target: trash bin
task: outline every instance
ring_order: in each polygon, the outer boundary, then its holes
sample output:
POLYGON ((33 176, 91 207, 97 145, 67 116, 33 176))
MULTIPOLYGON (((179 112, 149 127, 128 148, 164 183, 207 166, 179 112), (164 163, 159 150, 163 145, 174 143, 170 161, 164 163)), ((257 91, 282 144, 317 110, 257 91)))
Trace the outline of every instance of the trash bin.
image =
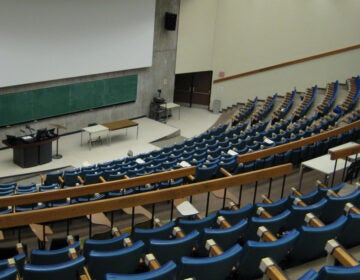
POLYGON ((216 98, 213 102, 213 113, 220 113, 221 105, 221 101, 217 99, 216 98))

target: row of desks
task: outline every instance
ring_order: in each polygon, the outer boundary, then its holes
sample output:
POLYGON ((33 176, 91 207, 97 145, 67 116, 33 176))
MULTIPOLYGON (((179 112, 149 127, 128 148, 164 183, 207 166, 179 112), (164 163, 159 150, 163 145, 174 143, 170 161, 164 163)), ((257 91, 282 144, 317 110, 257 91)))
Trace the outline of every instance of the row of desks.
POLYGON ((81 130, 81 146, 83 143, 83 132, 87 133, 88 135, 88 139, 89 149, 93 148, 92 147, 92 143, 96 140, 97 137, 101 136, 106 135, 107 143, 110 144, 111 142, 111 132, 116 130, 125 129, 127 134, 127 128, 136 127, 137 131, 136 132, 136 140, 138 137, 138 123, 131 120, 126 119, 124 120, 110 122, 86 127, 81 130))

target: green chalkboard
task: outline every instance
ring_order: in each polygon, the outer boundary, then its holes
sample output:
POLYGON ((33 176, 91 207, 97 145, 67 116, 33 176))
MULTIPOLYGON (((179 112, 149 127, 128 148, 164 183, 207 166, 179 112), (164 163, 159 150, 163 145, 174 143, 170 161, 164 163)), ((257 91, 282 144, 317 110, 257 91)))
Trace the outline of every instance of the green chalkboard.
POLYGON ((71 113, 112 105, 136 101, 137 91, 137 75, 131 75, 122 77, 73 84, 14 93, 0 95, 0 126, 10 125, 71 113))

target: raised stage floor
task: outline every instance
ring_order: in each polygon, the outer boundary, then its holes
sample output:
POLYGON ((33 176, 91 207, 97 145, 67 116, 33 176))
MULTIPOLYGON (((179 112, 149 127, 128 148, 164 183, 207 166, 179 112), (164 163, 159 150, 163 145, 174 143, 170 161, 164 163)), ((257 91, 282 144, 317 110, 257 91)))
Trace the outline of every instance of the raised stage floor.
MULTIPOLYGON (((24 176, 24 175, 50 171, 65 168, 70 166, 79 167, 85 162, 91 163, 97 163, 109 161, 115 159, 126 157, 129 150, 133 151, 134 155, 146 152, 160 148, 152 143, 152 142, 180 135, 184 137, 189 138, 205 131, 215 123, 219 116, 205 109, 195 108, 181 107, 182 112, 180 120, 176 112, 168 120, 166 124, 145 117, 133 120, 139 124, 138 137, 136 140, 136 135, 137 131, 136 127, 132 127, 125 130, 116 130, 111 133, 111 143, 109 146, 104 140, 102 144, 95 143, 90 151, 87 142, 87 135, 83 135, 85 141, 81 146, 81 133, 73 133, 59 138, 59 153, 63 157, 60 159, 54 159, 49 163, 28 168, 23 168, 13 163, 13 153, 12 149, 0 150, 0 182, 5 182, 10 181, 15 177, 19 175, 24 176)), ((53 154, 56 154, 56 142, 53 142, 53 154)))

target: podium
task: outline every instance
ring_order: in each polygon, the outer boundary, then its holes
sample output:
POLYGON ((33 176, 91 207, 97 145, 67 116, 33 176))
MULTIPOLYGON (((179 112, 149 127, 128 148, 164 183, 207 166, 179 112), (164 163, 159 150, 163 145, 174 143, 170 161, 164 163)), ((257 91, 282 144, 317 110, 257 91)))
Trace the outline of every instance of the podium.
POLYGON ((13 162, 23 168, 31 167, 50 162, 52 159, 52 142, 58 139, 58 135, 54 137, 39 141, 30 141, 27 143, 10 143, 6 140, 2 140, 4 144, 13 149, 13 162))
POLYGON ((58 136, 57 140, 56 141, 56 154, 51 157, 54 159, 61 159, 62 157, 62 155, 58 153, 58 146, 59 142, 58 144, 59 136, 59 129, 64 129, 64 130, 68 129, 64 126, 57 124, 49 124, 53 127, 56 128, 56 133, 58 136))

